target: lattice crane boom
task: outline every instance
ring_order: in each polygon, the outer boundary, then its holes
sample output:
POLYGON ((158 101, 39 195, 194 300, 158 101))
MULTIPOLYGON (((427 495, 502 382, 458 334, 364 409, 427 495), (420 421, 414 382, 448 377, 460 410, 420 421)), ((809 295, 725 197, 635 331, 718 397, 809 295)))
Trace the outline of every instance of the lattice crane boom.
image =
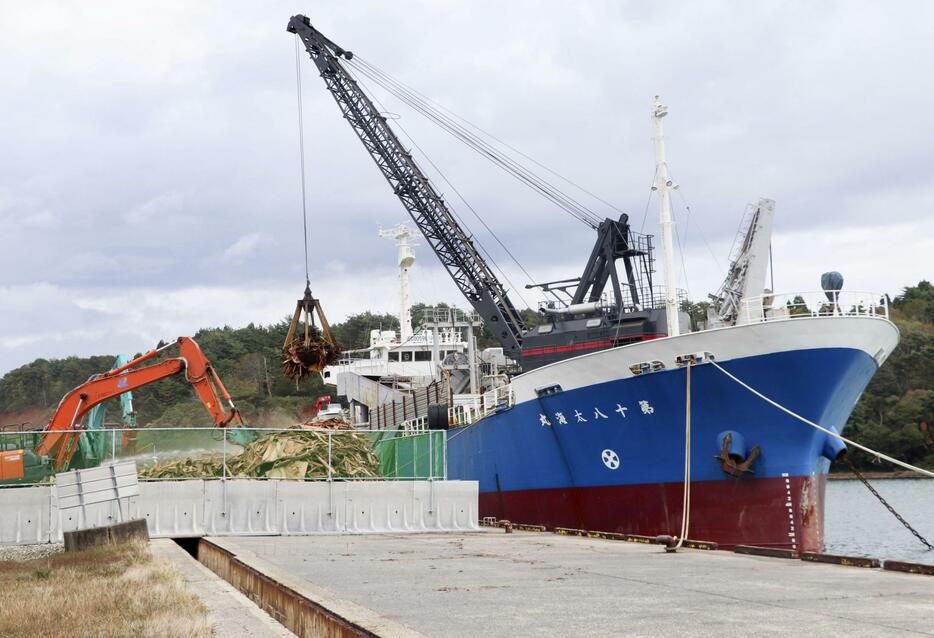
POLYGON ((341 48, 313 27, 307 17, 297 14, 291 18, 287 30, 299 37, 344 116, 462 293, 469 301, 504 348, 507 355, 517 359, 521 356, 521 345, 525 327, 521 317, 508 296, 507 291, 478 251, 472 239, 458 223, 451 211, 369 98, 343 66, 339 59, 352 60, 352 53, 341 48))

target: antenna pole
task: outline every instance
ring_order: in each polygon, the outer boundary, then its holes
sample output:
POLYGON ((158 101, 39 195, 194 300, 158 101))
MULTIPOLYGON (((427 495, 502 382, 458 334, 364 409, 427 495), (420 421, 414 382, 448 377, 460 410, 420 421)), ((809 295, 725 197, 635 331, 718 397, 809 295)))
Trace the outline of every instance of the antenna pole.
POLYGON ((420 236, 417 232, 410 229, 404 224, 400 224, 393 228, 388 230, 379 229, 379 236, 395 240, 398 252, 400 311, 400 341, 405 342, 413 335, 411 313, 411 305, 409 291, 409 270, 414 263, 415 259, 409 239, 420 236))
POLYGON ((672 220, 669 193, 672 183, 670 179, 666 160, 663 129, 661 120, 668 114, 667 107, 661 104, 659 96, 655 96, 653 111, 655 156, 656 162, 656 180, 654 188, 659 193, 659 222, 662 238, 662 258, 665 282, 666 323, 668 336, 678 336, 680 332, 673 258, 672 220))

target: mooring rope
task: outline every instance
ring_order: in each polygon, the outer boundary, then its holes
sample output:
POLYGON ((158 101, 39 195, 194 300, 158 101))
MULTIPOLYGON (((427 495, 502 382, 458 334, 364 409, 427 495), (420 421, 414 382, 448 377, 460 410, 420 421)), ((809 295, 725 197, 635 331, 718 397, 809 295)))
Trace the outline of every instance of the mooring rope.
POLYGON ((689 361, 686 371, 686 399, 685 422, 684 478, 681 531, 677 543, 673 549, 676 550, 680 548, 688 534, 690 517, 691 491, 691 371, 692 365, 689 361))
MULTIPOLYGON (((794 418, 824 433, 858 449, 862 450, 874 456, 909 470, 934 478, 934 472, 906 463, 855 442, 800 415, 771 399, 742 381, 715 362, 711 360, 710 364, 734 381, 755 395, 794 418)), ((930 550, 934 550, 934 546, 903 518, 873 487, 862 475, 848 458, 844 456, 843 461, 853 473, 888 510, 901 523, 923 544, 930 550)))
POLYGON ((808 419, 796 413, 761 393, 726 370, 714 361, 710 359, 709 363, 725 375, 750 392, 782 411, 796 419, 832 437, 842 441, 848 445, 866 452, 876 457, 906 469, 934 478, 934 472, 906 463, 851 440, 808 419))

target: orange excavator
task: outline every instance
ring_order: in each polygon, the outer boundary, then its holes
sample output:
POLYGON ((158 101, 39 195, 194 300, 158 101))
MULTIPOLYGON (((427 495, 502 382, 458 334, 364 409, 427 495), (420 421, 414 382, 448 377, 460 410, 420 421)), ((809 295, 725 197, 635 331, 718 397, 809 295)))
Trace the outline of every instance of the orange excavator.
POLYGON ((213 419, 215 426, 225 428, 235 420, 242 425, 243 421, 223 383, 197 343, 189 337, 180 337, 177 341, 146 353, 122 366, 94 376, 64 396, 40 437, 34 452, 19 450, 0 451, 0 480, 24 479, 24 463, 31 457, 37 460, 44 458, 53 461, 55 471, 63 471, 67 469, 78 447, 82 418, 95 406, 107 400, 162 379, 184 372, 186 380, 190 383, 213 419), (143 367, 138 366, 157 357, 162 351, 177 345, 180 355, 143 367), (222 405, 218 389, 226 405, 222 405))

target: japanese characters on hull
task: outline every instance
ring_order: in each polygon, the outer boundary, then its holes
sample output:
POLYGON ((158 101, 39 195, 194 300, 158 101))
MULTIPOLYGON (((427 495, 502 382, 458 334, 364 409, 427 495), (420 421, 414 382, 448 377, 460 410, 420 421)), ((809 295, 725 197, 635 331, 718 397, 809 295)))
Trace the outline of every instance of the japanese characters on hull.
MULTIPOLYGON (((580 409, 575 408, 572 417, 574 423, 585 423, 590 421, 609 420, 610 418, 600 408, 600 406, 593 406, 593 415, 589 420, 580 409)), ((553 420, 548 414, 542 413, 539 414, 539 422, 542 427, 552 427, 555 425, 569 425, 569 420, 563 411, 557 411, 553 413, 553 420)), ((638 405, 642 415, 649 416, 653 415, 655 411, 653 407, 648 400, 639 400, 638 405)), ((616 407, 612 412, 619 414, 622 419, 627 418, 627 412, 629 408, 619 403, 615 403, 616 407)))

